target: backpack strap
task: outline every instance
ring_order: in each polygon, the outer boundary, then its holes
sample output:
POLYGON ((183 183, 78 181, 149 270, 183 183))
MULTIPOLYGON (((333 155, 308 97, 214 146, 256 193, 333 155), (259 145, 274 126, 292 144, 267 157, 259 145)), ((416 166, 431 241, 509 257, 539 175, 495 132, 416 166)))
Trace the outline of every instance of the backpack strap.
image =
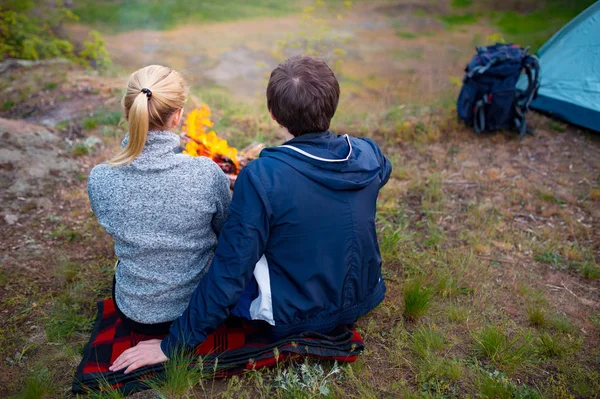
POLYGON ((518 91, 515 100, 515 111, 516 115, 515 120, 515 124, 519 131, 521 138, 528 133, 525 115, 528 111, 531 103, 537 94, 540 84, 540 68, 538 58, 533 55, 526 55, 522 62, 523 67, 528 80, 528 87, 523 91, 518 91))
POLYGON ((476 102, 475 105, 473 123, 476 133, 480 133, 484 131, 486 127, 485 118, 485 106, 490 103, 490 94, 484 94, 481 99, 476 102))

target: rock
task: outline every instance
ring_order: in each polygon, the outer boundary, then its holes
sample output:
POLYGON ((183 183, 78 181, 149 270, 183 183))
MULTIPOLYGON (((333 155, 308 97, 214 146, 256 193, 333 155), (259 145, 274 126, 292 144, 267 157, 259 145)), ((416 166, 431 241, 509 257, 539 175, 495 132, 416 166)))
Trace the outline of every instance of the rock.
POLYGON ((64 145, 61 139, 44 127, 19 120, 0 119, 0 201, 6 205, 14 197, 38 197, 43 195, 42 191, 46 186, 54 183, 58 180, 64 178, 78 169, 76 161, 68 157, 64 149, 64 145))
POLYGON ((6 214, 4 217, 5 220, 8 225, 14 225, 18 220, 18 216, 13 214, 6 214))

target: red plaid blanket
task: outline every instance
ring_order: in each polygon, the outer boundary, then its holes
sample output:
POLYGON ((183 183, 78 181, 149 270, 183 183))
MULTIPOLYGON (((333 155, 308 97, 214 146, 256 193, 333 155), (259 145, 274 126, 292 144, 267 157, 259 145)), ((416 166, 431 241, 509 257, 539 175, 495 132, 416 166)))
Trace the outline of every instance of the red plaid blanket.
MULTIPOLYGON (((269 334, 257 327, 246 323, 241 319, 230 318, 195 349, 206 370, 215 370, 217 379, 238 374, 248 370, 271 367, 284 360, 311 357, 342 362, 353 362, 364 347, 362 337, 353 329, 340 326, 328 336, 309 332, 274 342, 269 340, 269 334)), ((84 350, 83 358, 76 372, 72 389, 74 393, 84 393, 91 390, 99 390, 103 384, 107 384, 127 394, 148 388, 144 381, 147 377, 158 375, 163 371, 163 364, 143 367, 126 375, 122 372, 109 372, 108 367, 122 352, 144 340, 164 337, 146 335, 133 332, 127 329, 119 318, 115 310, 113 300, 109 299, 98 303, 98 312, 91 338, 84 350)))

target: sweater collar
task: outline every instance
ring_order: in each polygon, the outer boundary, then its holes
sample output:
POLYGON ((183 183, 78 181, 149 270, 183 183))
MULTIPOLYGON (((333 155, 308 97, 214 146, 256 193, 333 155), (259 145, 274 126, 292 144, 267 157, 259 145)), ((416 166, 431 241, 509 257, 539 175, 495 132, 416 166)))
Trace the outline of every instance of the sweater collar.
MULTIPOLYGON (((145 144, 141 154, 135 160, 140 160, 162 156, 168 154, 173 154, 180 146, 180 139, 178 135, 169 131, 152 130, 148 132, 145 144)), ((122 148, 125 147, 129 139, 129 134, 126 134, 121 144, 122 148)))

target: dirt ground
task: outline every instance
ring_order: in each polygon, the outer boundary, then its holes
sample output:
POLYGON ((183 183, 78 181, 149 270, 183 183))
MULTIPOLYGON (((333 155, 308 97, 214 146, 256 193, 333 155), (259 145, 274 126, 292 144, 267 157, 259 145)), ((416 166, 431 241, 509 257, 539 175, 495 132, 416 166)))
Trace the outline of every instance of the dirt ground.
MULTIPOLYGON (((483 24, 447 31, 436 18, 412 18, 414 10, 431 11, 416 1, 395 6, 362 4, 340 18, 330 19, 332 47, 345 48, 340 77, 344 92, 335 131, 374 137, 394 164, 394 175, 380 197, 378 225, 384 241, 389 227, 403 226, 394 248, 384 254, 384 272, 389 290, 385 303, 358 323, 368 349, 359 362, 362 383, 351 385, 347 392, 355 397, 402 396, 406 386, 424 390, 417 362, 394 358, 397 349, 406 351, 399 329, 413 333, 416 327, 402 320, 404 282, 421 275, 439 297, 421 323, 443 329, 454 346, 444 356, 468 351, 473 331, 489 323, 504 323, 509 333, 531 328, 530 306, 541 305, 546 313, 567 317, 574 328, 559 338, 576 340, 584 350, 569 354, 567 359, 514 372, 510 377, 540 389, 555 384, 567 361, 578 364, 592 378, 600 360, 600 275, 596 275, 600 256, 600 136, 540 115, 531 115, 537 133, 519 140, 511 132, 477 136, 457 123, 444 100, 457 94, 456 81, 473 50, 473 38, 491 35, 495 30, 483 24), (453 324, 447 320, 453 309, 467 309, 467 318, 453 324), (469 253, 467 268, 452 268, 450 258, 469 253), (417 32, 417 38, 398 35, 398 30, 417 32), (443 277, 454 282, 439 288, 443 277), (432 102, 437 107, 421 109, 432 102)), ((68 397, 70 380, 88 336, 95 302, 108 296, 114 257, 111 240, 96 223, 87 201, 86 178, 92 166, 108 158, 118 146, 124 128, 113 123, 93 122, 99 111, 107 113, 116 111, 125 74, 113 77, 100 76, 73 66, 13 70, 3 89, 10 94, 28 87, 14 108, 0 112, 0 129, 1 236, 0 299, 0 397, 18 393, 37 370, 47 368, 57 388, 49 396, 68 397), (54 333, 57 319, 76 326, 63 338, 54 333), (60 319, 60 312, 74 316, 60 319)), ((166 63, 185 72, 200 96, 204 87, 225 87, 236 101, 261 103, 267 72, 292 49, 277 47, 283 32, 302 33, 301 15, 265 20, 254 20, 199 26, 188 25, 161 32, 132 32, 105 36, 113 61, 128 72, 149 63, 166 63)), ((458 391, 444 391, 449 397, 475 391, 465 377, 456 383, 458 391)), ((565 383, 576 397, 594 396, 565 383)), ((224 383, 217 386, 218 394, 227 391, 224 383)), ((87 28, 74 25, 73 32, 87 28)))

